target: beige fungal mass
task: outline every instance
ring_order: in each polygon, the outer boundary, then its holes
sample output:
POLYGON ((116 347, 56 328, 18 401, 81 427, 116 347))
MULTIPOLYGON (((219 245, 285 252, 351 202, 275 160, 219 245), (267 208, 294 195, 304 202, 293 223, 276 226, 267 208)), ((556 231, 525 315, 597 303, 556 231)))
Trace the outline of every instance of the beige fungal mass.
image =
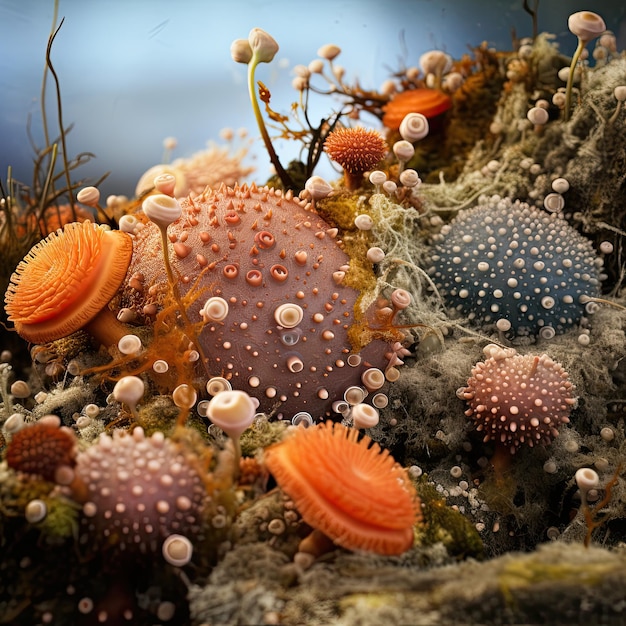
MULTIPOLYGON (((389 345, 377 339, 361 350, 361 363, 351 367, 346 359, 352 351, 347 332, 354 321, 354 307, 360 292, 344 284, 338 277, 348 270, 349 259, 336 238, 337 232, 306 204, 294 198, 291 193, 245 186, 231 188, 224 186, 181 200, 182 217, 168 227, 170 260, 183 298, 195 285, 199 290, 198 297, 189 299, 187 315, 191 323, 198 323, 198 341, 206 361, 205 376, 223 376, 237 389, 244 390, 259 400, 259 411, 288 418, 303 410, 317 418, 331 414, 332 402, 342 398, 345 388, 360 384, 362 373, 369 367, 386 368, 389 345), (221 298, 227 305, 224 319, 212 319, 201 311, 209 298, 221 298)), ((134 252, 122 298, 124 306, 134 308, 139 318, 148 323, 161 305, 167 286, 162 257, 159 229, 153 224, 148 223, 134 235, 134 252)))

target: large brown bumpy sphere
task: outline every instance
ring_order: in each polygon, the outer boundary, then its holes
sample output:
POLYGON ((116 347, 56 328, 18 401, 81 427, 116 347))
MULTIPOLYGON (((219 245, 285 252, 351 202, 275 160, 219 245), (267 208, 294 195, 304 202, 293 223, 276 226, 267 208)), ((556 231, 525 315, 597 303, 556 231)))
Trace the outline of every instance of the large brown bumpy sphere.
MULTIPOLYGON (((374 340, 356 355, 348 339, 348 330, 355 320, 355 304, 360 292, 343 283, 350 260, 336 239, 337 232, 308 206, 288 193, 246 185, 234 188, 224 187, 181 200, 182 216, 168 227, 169 253, 182 296, 196 284, 203 294, 188 305, 187 316, 192 323, 204 321, 197 338, 207 362, 208 377, 226 377, 234 389, 240 389, 259 399, 259 411, 288 420, 303 410, 316 419, 331 415, 334 401, 343 401, 345 390, 356 385, 364 395, 386 382, 383 373, 389 364, 390 348, 386 341, 374 340)), ((123 304, 135 310, 140 319, 149 323, 161 305, 159 298, 167 286, 158 227, 150 222, 134 233, 134 252, 124 289, 123 304)))

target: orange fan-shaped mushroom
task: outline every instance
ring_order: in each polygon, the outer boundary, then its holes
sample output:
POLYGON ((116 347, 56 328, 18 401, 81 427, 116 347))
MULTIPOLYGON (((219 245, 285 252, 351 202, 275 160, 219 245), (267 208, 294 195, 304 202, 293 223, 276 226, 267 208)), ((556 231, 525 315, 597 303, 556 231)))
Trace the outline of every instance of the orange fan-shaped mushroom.
POLYGON ((329 421, 314 427, 296 429, 295 433, 279 443, 269 447, 265 452, 265 463, 283 491, 292 499, 305 522, 328 537, 336 544, 351 550, 363 550, 385 555, 399 554, 409 549, 413 542, 413 526, 421 517, 418 497, 404 470, 388 453, 366 436, 358 441, 359 431, 329 421))
POLYGON ((383 107, 384 115, 382 119, 383 125, 392 130, 397 130, 405 116, 411 113, 421 113, 430 120, 451 108, 451 98, 437 89, 423 88, 417 88, 398 93, 383 107))
POLYGON ((89 222, 67 224, 35 245, 17 267, 11 278, 5 297, 7 318, 14 323, 16 331, 29 342, 43 343, 65 337, 82 328, 104 345, 111 345, 129 331, 116 318, 107 306, 125 277, 132 254, 132 239, 124 232, 108 230, 89 222))

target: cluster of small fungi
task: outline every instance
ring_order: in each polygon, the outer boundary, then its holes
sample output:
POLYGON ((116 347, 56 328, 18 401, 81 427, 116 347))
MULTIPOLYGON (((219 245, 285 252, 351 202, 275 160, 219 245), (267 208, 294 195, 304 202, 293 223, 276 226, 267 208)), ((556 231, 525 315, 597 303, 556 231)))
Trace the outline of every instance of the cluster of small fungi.
MULTIPOLYGON (((180 567, 191 560, 194 545, 199 542, 211 521, 208 516, 218 508, 210 499, 217 482, 206 471, 207 463, 200 454, 157 431, 147 438, 140 427, 135 427, 131 433, 117 429, 110 435, 102 434, 96 442, 83 451, 78 451, 78 439, 71 429, 60 425, 59 417, 49 415, 14 432, 6 452, 7 465, 25 475, 40 477, 57 488, 48 497, 57 497, 61 494, 82 506, 79 545, 90 551, 97 547, 119 555, 124 552, 154 554, 162 550, 165 560, 180 567)), ((46 502, 37 498, 27 503, 25 508, 27 519, 33 523, 43 520, 47 514, 46 502)))
MULTIPOLYGON (((418 142, 429 133, 429 121, 450 109, 450 96, 463 80, 444 53, 432 50, 420 59, 425 78, 407 70, 403 93, 388 84, 380 117, 392 136, 401 135, 389 150, 385 137, 373 129, 336 127, 325 137, 324 152, 344 169, 343 188, 311 176, 298 199, 293 192, 247 184, 215 185, 179 198, 180 175, 161 169, 138 212, 121 217, 118 231, 86 222, 68 224, 38 243, 16 268, 5 296, 7 314, 19 334, 34 344, 52 342, 83 329, 109 352, 110 362, 98 370, 104 386, 117 379, 107 402, 125 404, 138 424, 143 418, 136 409, 147 389, 167 390, 180 418, 167 435, 158 430, 149 435, 139 426, 100 435, 85 448, 58 416, 48 415, 29 425, 19 413, 5 420, 7 466, 19 476, 37 477, 50 484, 47 496, 27 501, 23 515, 28 524, 42 523, 54 498, 66 498, 79 514, 78 547, 107 553, 128 563, 139 557, 162 558, 177 569, 192 563, 195 548, 215 539, 236 540, 229 527, 246 489, 269 472, 312 532, 299 543, 298 552, 318 555, 330 546, 394 556, 410 550, 424 516, 413 478, 390 454, 358 430, 378 425, 380 408, 387 406, 386 385, 400 376, 397 367, 409 353, 400 325, 390 334, 372 332, 357 346, 351 331, 372 319, 391 323, 412 302, 409 291, 390 288, 364 312, 352 269, 355 261, 346 252, 338 230, 316 212, 314 203, 333 194, 366 191, 412 205, 412 190, 422 183, 416 170, 406 168, 418 142), (240 436, 260 417, 283 421, 284 437, 242 461, 240 436), (218 451, 211 436, 202 441, 184 424, 192 408, 231 439, 218 451)), ((560 214, 568 181, 556 179, 541 208, 498 196, 480 197, 477 207, 462 211, 433 237, 429 273, 446 306, 487 333, 497 332, 503 344, 528 345, 583 326, 600 293, 602 260, 585 239, 560 214)), ((457 394, 484 443, 496 446, 492 466, 509 462, 523 448, 551 444, 578 401, 567 371, 546 354, 519 354, 514 348, 490 343, 457 394)), ((248 40, 235 41, 232 58, 253 68, 272 59, 279 47, 267 33, 254 28, 248 40)), ((319 53, 330 65, 338 92, 365 110, 366 95, 348 89, 334 60, 341 50, 327 45, 319 53)), ((582 47, 605 26, 586 11, 570 26, 582 47)), ((583 503, 599 477, 585 467, 575 475, 583 503)), ((374 227, 374 220, 355 199, 353 226, 362 234, 374 227)), ((297 89, 309 89, 312 74, 323 73, 321 59, 298 71, 297 89)), ((537 105, 528 113, 536 131, 549 120, 545 107, 537 105)), ((155 615, 164 622, 172 619, 177 607, 162 601, 155 615)), ((89 187, 78 200, 96 207, 100 193, 89 187)), ((385 250, 371 246, 366 261, 378 265, 385 257, 385 250)), ((94 601, 86 597, 77 604, 79 613, 91 613, 94 601)), ((572 86, 569 76, 563 104, 567 121, 572 86)), ((449 475, 458 479, 463 470, 455 464, 449 475)), ((102 624, 109 618, 105 610, 96 616, 102 624)), ((287 526, 274 523, 277 535, 287 526)))

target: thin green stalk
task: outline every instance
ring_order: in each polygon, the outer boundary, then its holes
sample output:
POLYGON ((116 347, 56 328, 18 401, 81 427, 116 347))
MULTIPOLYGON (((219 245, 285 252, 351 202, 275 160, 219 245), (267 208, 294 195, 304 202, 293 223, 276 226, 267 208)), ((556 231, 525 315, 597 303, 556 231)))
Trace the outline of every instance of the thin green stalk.
MULTIPOLYGON (((179 312, 188 330, 192 330, 193 326, 189 318, 183 301, 178 288, 178 283, 175 279, 169 258, 169 244, 167 234, 167 226, 159 226, 161 236, 163 256, 164 263, 169 284, 174 298, 178 306, 179 312)), ((203 367, 206 369, 207 360, 201 346, 194 335, 193 339, 196 349, 200 355, 203 367)))
POLYGON ((254 54, 248 65, 248 85, 249 93, 254 114, 263 140, 269 155, 271 163, 273 164, 280 179, 285 189, 294 189, 294 184, 289 175, 283 167, 276 153, 264 122, 263 118, 256 95, 255 78, 255 71, 259 62, 254 54))
POLYGON ((566 88, 566 97, 564 109, 564 121, 566 122, 569 120, 570 114, 572 90, 576 66, 586 44, 579 36, 577 48, 572 58, 570 66, 566 88))
POLYGON ((163 252, 163 256, 167 277, 175 299, 180 309, 182 315, 186 318, 186 313, 178 288, 178 284, 175 279, 169 259, 168 245, 169 245, 167 234, 167 227, 160 227, 159 228, 161 236, 163 252))

